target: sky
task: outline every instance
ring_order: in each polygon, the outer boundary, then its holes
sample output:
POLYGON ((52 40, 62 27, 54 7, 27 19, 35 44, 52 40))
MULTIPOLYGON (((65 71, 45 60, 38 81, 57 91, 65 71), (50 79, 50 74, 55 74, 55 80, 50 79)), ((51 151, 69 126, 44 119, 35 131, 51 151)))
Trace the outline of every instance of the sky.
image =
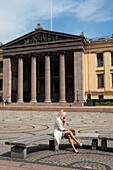
MULTIPOLYGON (((52 0, 52 16, 53 14, 52 23, 52 31, 67 33, 75 35, 80 35, 82 31, 83 32, 84 32, 86 38, 91 38, 105 36, 109 36, 113 34, 113 0, 52 0)), ((51 0, 0 0, 0 41, 4 44, 15 39, 28 33, 34 31, 38 23, 40 23, 42 27, 46 30, 51 30, 51 0)))

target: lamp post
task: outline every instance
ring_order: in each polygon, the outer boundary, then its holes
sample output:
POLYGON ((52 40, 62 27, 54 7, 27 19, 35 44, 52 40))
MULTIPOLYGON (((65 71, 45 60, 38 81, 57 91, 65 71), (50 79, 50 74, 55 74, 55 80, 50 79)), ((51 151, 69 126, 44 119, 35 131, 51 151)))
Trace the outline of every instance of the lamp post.
POLYGON ((77 91, 77 102, 79 102, 78 93, 78 88, 77 91))

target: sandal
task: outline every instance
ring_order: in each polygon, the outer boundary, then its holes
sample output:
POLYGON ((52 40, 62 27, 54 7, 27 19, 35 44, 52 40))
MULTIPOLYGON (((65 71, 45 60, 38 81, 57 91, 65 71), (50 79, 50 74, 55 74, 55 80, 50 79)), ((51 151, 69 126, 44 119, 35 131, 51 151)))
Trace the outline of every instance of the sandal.
POLYGON ((79 153, 79 151, 78 150, 74 150, 73 149, 74 153, 79 153))
POLYGON ((82 146, 85 144, 81 143, 78 145, 82 147, 82 146))

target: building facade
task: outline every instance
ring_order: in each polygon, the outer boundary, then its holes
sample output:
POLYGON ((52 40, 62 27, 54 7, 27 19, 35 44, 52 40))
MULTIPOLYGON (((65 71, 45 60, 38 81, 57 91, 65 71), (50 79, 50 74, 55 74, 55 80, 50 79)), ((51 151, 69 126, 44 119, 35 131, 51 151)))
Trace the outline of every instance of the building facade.
POLYGON ((113 35, 111 36, 101 37, 97 38, 87 39, 87 45, 85 50, 84 59, 84 63, 85 71, 84 69, 85 77, 85 98, 87 98, 87 95, 90 94, 92 99, 113 99, 113 35))
POLYGON ((3 54, 3 61, 4 59, 3 66, 3 98, 8 100, 10 102, 23 103, 27 102, 40 104, 41 103, 47 104, 54 103, 62 104, 71 103, 75 105, 81 105, 84 101, 84 53, 86 42, 85 36, 78 36, 60 33, 48 31, 41 29, 38 24, 38 28, 34 31, 26 35, 6 44, 2 46, 3 54))
POLYGON ((3 59, 3 99, 6 99, 10 102, 19 104, 20 103, 30 103, 39 105, 43 103, 44 105, 49 104, 68 105, 82 106, 88 95, 90 94, 92 99, 96 99, 100 98, 107 99, 113 99, 113 36, 106 37, 100 38, 86 39, 83 34, 79 36, 61 33, 44 30, 38 23, 36 30, 32 32, 17 39, 6 44, 2 45, 3 54, 1 54, 1 63, 3 59))

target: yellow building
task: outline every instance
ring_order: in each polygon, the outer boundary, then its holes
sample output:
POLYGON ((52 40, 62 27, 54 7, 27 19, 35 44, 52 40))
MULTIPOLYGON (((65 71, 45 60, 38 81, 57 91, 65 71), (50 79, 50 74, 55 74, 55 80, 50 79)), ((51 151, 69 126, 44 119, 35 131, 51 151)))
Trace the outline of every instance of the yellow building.
POLYGON ((102 37, 97 38, 87 39, 88 44, 86 45, 84 57, 84 70, 85 88, 85 99, 87 99, 87 95, 90 94, 91 94, 91 99, 113 99, 113 34, 112 36, 102 37))

